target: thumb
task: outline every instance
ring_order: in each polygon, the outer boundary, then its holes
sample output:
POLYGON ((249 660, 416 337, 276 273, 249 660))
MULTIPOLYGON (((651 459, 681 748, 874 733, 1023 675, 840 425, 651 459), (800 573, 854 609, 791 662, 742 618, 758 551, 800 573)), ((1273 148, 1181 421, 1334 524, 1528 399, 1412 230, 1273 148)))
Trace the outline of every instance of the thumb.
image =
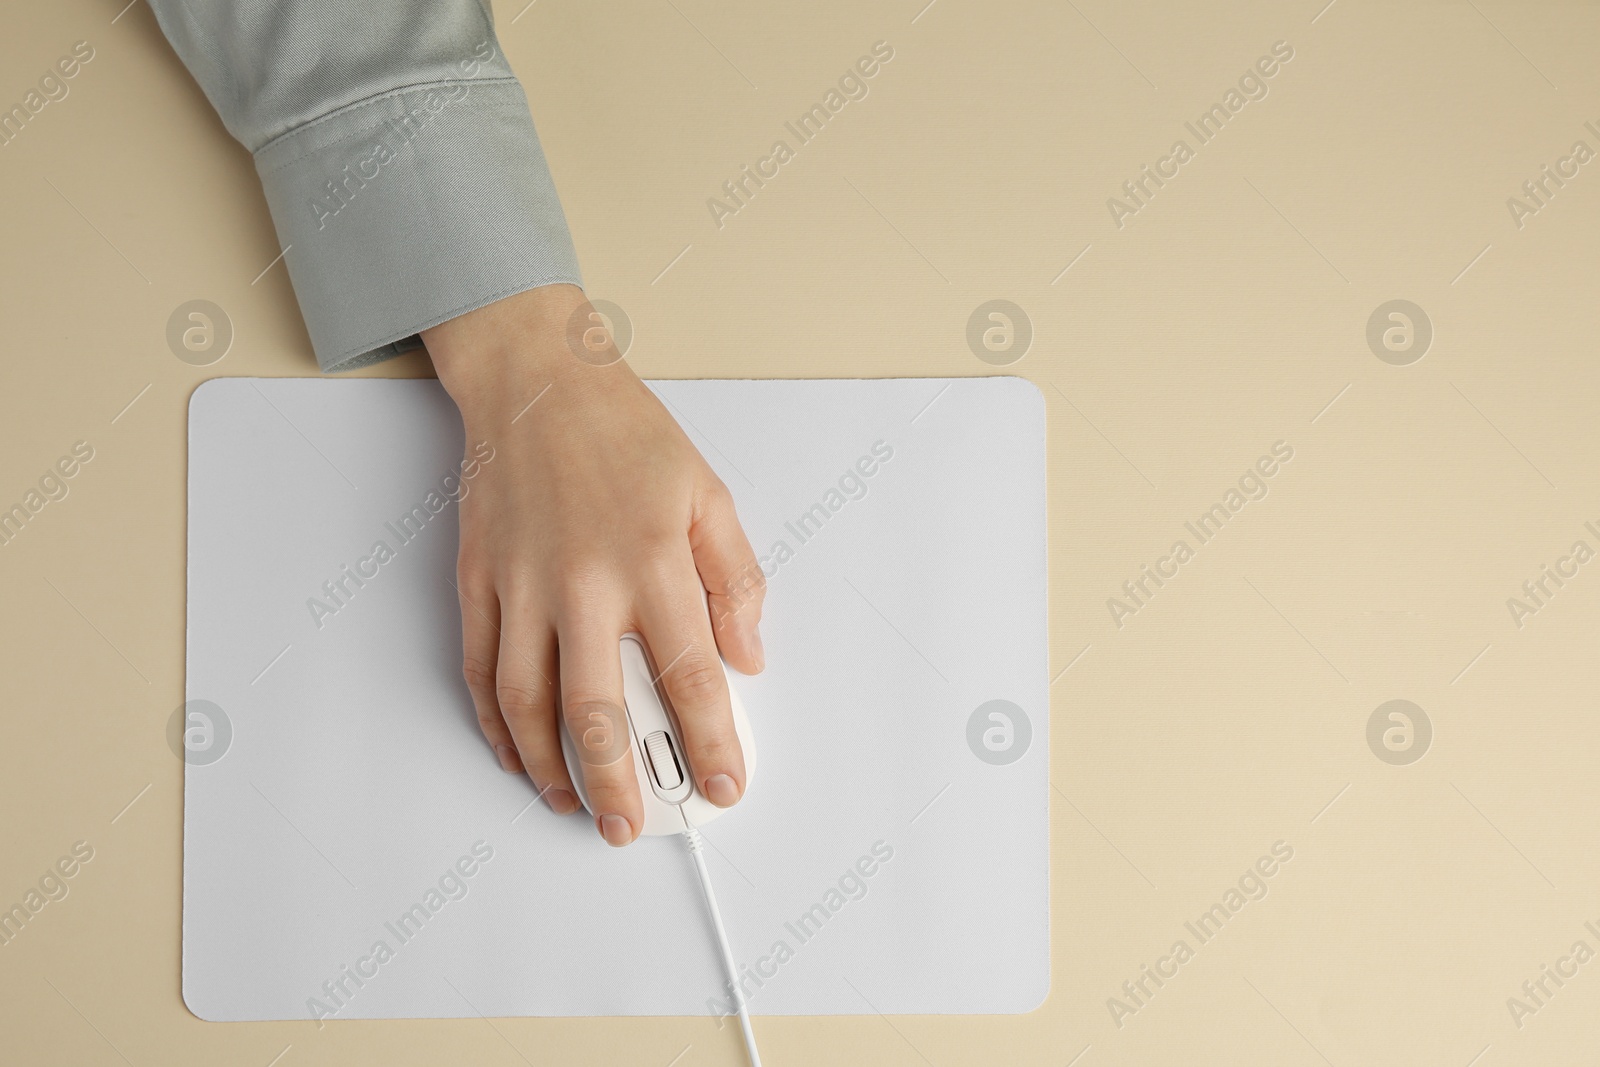
POLYGON ((731 493, 718 481, 702 495, 689 531, 690 548, 702 583, 706 590, 715 639, 724 659, 743 674, 756 674, 765 667, 764 652, 758 630, 766 589, 766 578, 738 520, 731 493))

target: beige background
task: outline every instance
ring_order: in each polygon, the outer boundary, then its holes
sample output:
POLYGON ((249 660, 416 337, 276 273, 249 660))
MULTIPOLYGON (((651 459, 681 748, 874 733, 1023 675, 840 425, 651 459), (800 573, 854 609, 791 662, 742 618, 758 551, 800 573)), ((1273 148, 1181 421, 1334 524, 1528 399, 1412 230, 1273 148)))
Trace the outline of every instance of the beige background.
MULTIPOLYGON (((769 1064, 1542 1064, 1574 1062, 1600 1045, 1600 962, 1589 963, 1518 1029, 1505 1002, 1600 920, 1594 692, 1600 563, 1590 563, 1519 630, 1504 603, 1600 519, 1600 380, 1593 361, 1600 162, 1589 166, 1519 231, 1505 201, 1600 121, 1594 6, 1494 1, 1176 4, 934 2, 752 6, 712 0, 500 5, 502 42, 525 81, 594 295, 626 306, 638 331, 629 360, 643 376, 859 376, 993 374, 965 345, 966 318, 985 299, 1015 300, 1035 324, 1033 348, 1012 368, 1043 387, 1050 413, 1053 829, 1053 994, 1036 1013, 1014 1018, 770 1018, 757 1023, 769 1064), (844 112, 719 233, 704 203, 879 38, 897 55, 844 112), (1252 503, 1120 631, 1104 603, 1280 438, 1296 449, 1265 500, 1252 503), (1280 38, 1296 51, 1270 88, 1119 231, 1105 202, 1280 38), (1119 1030, 1105 1003, 1280 838, 1296 850, 1264 900, 1250 905, 1119 1030), (1425 359, 1401 368, 1377 360, 1363 334, 1375 307, 1397 297, 1421 304, 1437 332, 1425 359), (1430 752, 1409 767, 1381 763, 1364 740, 1369 715, 1394 697, 1419 703, 1436 731, 1430 752)), ((179 999, 181 770, 162 733, 183 692, 185 404, 206 376, 316 373, 284 272, 275 242, 247 154, 226 135, 142 5, 78 1, 8 11, 0 38, 0 100, 9 105, 80 38, 98 56, 0 157, 6 388, 0 400, 0 505, 9 506, 79 438, 96 458, 0 555, 4 727, 0 749, 0 900, 9 905, 80 838, 96 857, 0 956, 0 1060, 25 1064, 299 1064, 742 1063, 734 1032, 701 1019, 437 1021, 210 1025, 190 1016, 179 999), (232 353, 204 370, 174 359, 163 338, 171 309, 197 296, 222 304, 238 329, 232 353)), ((419 355, 363 373, 429 374, 419 355)))

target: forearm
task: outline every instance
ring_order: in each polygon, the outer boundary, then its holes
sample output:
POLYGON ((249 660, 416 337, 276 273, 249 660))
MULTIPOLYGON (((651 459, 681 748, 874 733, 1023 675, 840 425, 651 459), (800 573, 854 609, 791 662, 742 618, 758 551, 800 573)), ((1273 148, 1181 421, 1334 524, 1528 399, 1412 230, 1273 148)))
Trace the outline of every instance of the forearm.
POLYGON ((486 7, 474 0, 387 0, 378 6, 350 0, 207 1, 151 0, 159 23, 229 129, 254 155, 287 267, 323 370, 344 370, 394 355, 423 330, 515 293, 548 284, 580 282, 575 254, 524 95, 500 50, 486 7))

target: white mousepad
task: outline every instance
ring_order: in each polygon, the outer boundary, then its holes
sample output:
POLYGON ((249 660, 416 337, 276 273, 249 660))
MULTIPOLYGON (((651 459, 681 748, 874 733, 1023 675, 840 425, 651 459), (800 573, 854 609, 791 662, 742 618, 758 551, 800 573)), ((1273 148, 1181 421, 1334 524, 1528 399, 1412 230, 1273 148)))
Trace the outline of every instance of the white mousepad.
MULTIPOLYGON (((480 733, 460 672, 460 624, 454 578, 464 430, 452 403, 434 380, 219 379, 200 385, 190 402, 187 688, 170 733, 185 752, 183 996, 205 1020, 718 1014, 732 1008, 702 897, 682 838, 644 838, 620 851, 603 845, 587 816, 554 817, 525 776, 505 775, 480 733)), ((1049 989, 1045 435, 1044 400, 1024 379, 652 382, 652 386, 729 488, 770 581, 763 626, 767 671, 735 681, 751 719, 761 766, 743 802, 706 828, 711 869, 753 1014, 1023 1013, 1039 1006, 1049 989)))

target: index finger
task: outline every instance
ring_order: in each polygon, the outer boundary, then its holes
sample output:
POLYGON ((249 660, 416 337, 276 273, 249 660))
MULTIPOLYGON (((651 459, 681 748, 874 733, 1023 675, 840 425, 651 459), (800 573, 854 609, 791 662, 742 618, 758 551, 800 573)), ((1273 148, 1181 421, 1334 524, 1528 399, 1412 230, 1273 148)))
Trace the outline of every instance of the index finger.
POLYGON ((671 568, 664 579, 643 590, 637 614, 661 684, 681 724, 686 755, 700 792, 719 808, 733 806, 744 793, 745 766, 733 719, 728 686, 707 610, 706 593, 691 559, 685 554, 681 567, 671 568))

